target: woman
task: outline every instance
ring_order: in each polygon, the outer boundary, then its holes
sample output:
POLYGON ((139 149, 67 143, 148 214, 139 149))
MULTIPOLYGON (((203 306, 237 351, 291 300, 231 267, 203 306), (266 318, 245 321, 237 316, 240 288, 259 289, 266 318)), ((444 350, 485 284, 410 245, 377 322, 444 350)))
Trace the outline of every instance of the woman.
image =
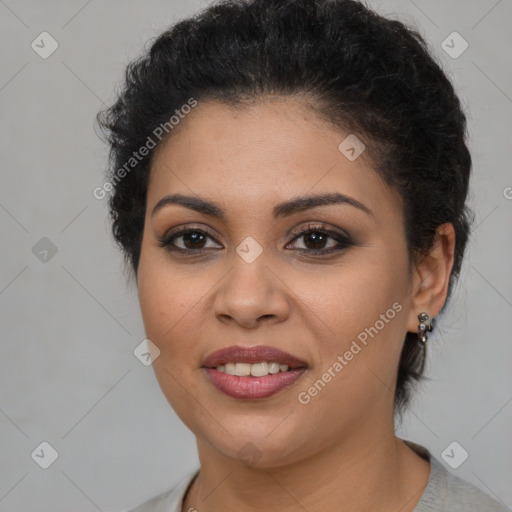
POLYGON ((422 376, 428 337, 458 275, 469 231, 469 213, 465 206, 471 162, 465 142, 465 118, 451 84, 429 54, 421 37, 397 21, 389 21, 352 0, 256 0, 222 2, 164 32, 142 58, 128 66, 125 85, 114 105, 98 117, 111 142, 111 210, 114 234, 136 278, 143 319, 158 382, 173 409, 197 437, 200 468, 174 488, 139 507, 135 511, 293 510, 422 511, 501 511, 505 508, 469 484, 451 475, 425 448, 395 436, 393 419, 407 405, 412 384, 422 376))

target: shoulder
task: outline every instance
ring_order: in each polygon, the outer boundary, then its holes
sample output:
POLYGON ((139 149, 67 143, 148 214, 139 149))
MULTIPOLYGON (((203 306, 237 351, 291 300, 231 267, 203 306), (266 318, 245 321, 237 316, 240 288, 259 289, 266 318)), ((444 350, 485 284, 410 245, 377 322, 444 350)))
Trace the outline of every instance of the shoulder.
MULTIPOLYGON (((480 490, 470 483, 450 473, 443 468, 446 474, 446 502, 445 506, 446 510, 457 512, 508 512, 508 508, 503 505, 480 490)), ((438 462, 439 466, 442 463, 438 462)))
POLYGON ((198 475, 199 470, 195 470, 195 471, 186 475, 183 479, 179 481, 177 485, 171 489, 141 504, 135 508, 128 511, 129 512, 181 512, 183 498, 195 477, 198 475))
POLYGON ((486 494, 470 483, 452 474, 434 457, 424 447, 417 447, 422 449, 422 453, 427 455, 431 465, 431 471, 427 485, 418 503, 413 512, 509 512, 508 508, 486 494))

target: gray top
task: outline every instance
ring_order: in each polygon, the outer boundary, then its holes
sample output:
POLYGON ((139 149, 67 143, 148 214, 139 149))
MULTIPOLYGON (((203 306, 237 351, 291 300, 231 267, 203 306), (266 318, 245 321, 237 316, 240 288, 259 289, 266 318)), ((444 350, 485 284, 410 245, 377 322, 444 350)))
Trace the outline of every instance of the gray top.
MULTIPOLYGON (((508 508, 481 491, 468 482, 448 472, 440 462, 430 454, 428 450, 417 444, 405 440, 403 441, 431 463, 431 470, 426 488, 413 512, 511 512, 508 508)), ((128 512, 181 512, 183 499, 190 485, 200 470, 196 470, 184 477, 173 489, 157 496, 128 512)))

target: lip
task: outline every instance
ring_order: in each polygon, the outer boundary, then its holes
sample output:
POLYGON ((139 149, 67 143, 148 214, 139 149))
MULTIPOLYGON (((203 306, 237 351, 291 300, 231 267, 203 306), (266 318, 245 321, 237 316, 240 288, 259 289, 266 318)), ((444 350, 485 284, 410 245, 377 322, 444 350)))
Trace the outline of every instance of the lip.
POLYGON ((293 384, 306 372, 306 368, 300 368, 268 375, 263 377, 250 377, 230 375, 219 371, 213 368, 202 368, 206 373, 210 383, 220 391, 233 398, 244 400, 253 400, 266 398, 293 384))
POLYGON ((247 400, 261 399, 266 398, 295 383, 309 367, 306 362, 289 353, 271 346, 262 345, 251 347, 246 347, 235 345, 218 350, 210 354, 203 360, 202 369, 206 374, 210 383, 220 391, 233 398, 247 400), (289 370, 261 377, 230 375, 216 370, 217 366, 232 362, 247 363, 252 364, 265 361, 288 365, 289 370))
POLYGON ((290 369, 307 368, 308 366, 306 362, 289 353, 271 346, 262 345, 251 347, 245 347, 234 345, 216 351, 208 355, 202 362, 202 367, 207 368, 213 368, 231 362, 250 363, 252 364, 260 362, 275 362, 288 365, 290 369))

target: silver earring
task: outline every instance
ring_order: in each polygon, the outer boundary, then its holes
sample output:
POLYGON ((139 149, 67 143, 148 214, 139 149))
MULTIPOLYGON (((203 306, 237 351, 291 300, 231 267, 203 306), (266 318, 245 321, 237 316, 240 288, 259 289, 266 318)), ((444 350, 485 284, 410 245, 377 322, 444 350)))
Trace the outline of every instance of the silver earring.
POLYGON ((433 325, 434 319, 430 319, 429 315, 425 312, 423 312, 418 315, 419 324, 418 327, 418 338, 421 343, 426 343, 428 339, 427 332, 431 332, 433 329, 433 325))

